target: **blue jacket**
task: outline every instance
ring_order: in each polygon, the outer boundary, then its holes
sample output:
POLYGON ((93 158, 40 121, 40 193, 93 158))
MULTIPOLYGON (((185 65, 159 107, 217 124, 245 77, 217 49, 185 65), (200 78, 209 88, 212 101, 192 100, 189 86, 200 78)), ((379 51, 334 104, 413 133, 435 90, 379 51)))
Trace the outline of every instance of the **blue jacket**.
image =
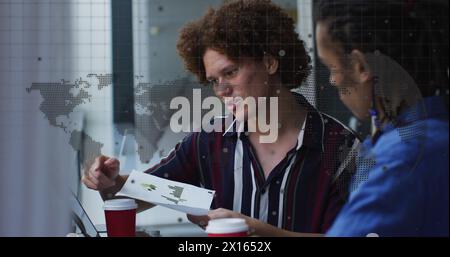
POLYGON ((425 99, 415 106, 402 113, 395 124, 389 124, 384 127, 382 134, 374 146, 370 139, 364 140, 358 161, 358 167, 357 174, 363 174, 367 171, 367 180, 351 193, 349 202, 344 206, 331 228, 327 232, 327 236, 365 236, 369 234, 381 236, 449 236, 449 126, 447 109, 439 97, 430 97, 425 99))

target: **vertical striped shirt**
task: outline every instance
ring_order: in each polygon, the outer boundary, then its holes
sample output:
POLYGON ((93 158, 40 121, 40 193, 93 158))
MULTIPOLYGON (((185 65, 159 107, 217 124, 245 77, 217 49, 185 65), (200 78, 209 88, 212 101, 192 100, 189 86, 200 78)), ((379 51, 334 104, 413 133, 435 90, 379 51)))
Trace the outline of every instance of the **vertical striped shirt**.
MULTIPOLYGON (((216 191, 211 208, 226 208, 260 220, 280 228, 297 232, 324 233, 331 225, 347 198, 350 178, 354 171, 354 150, 359 141, 353 132, 334 119, 318 111, 301 95, 293 93, 307 112, 307 116, 298 136, 296 147, 290 150, 282 161, 278 163, 266 178, 247 134, 232 131, 224 132, 203 132, 191 133, 175 146, 171 153, 158 164, 145 172, 165 178, 204 187, 216 191)), ((223 119, 221 124, 228 124, 223 119)))

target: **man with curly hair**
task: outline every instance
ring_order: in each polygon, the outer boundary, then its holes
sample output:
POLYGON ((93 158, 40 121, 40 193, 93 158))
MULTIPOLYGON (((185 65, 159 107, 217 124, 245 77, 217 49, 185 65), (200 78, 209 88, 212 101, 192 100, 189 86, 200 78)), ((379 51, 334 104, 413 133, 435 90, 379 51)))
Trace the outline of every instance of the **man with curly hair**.
MULTIPOLYGON (((150 174, 215 190, 212 209, 207 216, 201 217, 188 216, 190 220, 202 226, 206 225, 209 219, 232 217, 243 217, 254 234, 262 236, 289 236, 301 233, 325 233, 348 197, 348 180, 352 172, 350 149, 359 142, 351 131, 332 118, 317 111, 302 95, 290 91, 305 82, 310 70, 310 59, 303 44, 294 28, 294 21, 279 7, 266 0, 237 0, 228 1, 217 9, 209 9, 203 17, 186 25, 181 31, 177 47, 187 69, 198 77, 200 82, 213 88, 216 96, 222 100, 236 122, 220 131, 191 133, 159 164, 145 171, 150 174), (249 130, 249 121, 258 119, 258 104, 254 111, 245 104, 248 99, 266 99, 271 97, 278 98, 278 106, 266 106, 267 110, 274 108, 278 110, 277 116, 279 123, 277 137, 273 143, 264 143, 259 140, 266 132, 256 125, 255 130, 249 130), (244 129, 232 130, 233 126, 244 129)), ((119 176, 119 162, 114 158, 100 156, 84 176, 83 181, 88 187, 100 191, 104 199, 112 196, 123 186, 126 176, 119 176)), ((140 210, 149 207, 140 202, 140 210)))

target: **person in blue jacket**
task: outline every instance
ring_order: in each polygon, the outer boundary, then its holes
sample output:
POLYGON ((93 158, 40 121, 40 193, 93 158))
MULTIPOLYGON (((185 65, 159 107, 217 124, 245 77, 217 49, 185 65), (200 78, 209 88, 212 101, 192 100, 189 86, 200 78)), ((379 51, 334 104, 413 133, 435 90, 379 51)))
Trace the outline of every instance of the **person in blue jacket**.
POLYGON ((319 59, 330 71, 330 81, 338 90, 341 101, 361 120, 372 119, 372 136, 363 142, 357 161, 357 176, 367 179, 356 187, 328 232, 327 236, 449 236, 449 127, 446 100, 448 101, 448 1, 329 0, 319 2, 316 7, 316 40, 319 59))

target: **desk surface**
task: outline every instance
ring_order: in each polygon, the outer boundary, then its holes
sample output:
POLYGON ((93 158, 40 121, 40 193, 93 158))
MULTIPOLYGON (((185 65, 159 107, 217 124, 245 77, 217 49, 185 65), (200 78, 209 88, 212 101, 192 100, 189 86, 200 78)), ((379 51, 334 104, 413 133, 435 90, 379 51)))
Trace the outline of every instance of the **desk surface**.
POLYGON ((138 230, 141 230, 151 235, 155 231, 159 231, 161 237, 206 237, 207 235, 205 231, 198 226, 192 223, 179 223, 177 224, 166 224, 162 225, 142 226, 138 226, 138 230))
MULTIPOLYGON (((207 235, 205 231, 198 226, 192 223, 179 223, 175 224, 171 224, 151 225, 138 225, 136 231, 142 231, 152 236, 171 237, 206 237, 207 235), (159 231, 159 236, 158 234, 159 231)), ((97 231, 106 231, 105 224, 96 225, 97 231)))

